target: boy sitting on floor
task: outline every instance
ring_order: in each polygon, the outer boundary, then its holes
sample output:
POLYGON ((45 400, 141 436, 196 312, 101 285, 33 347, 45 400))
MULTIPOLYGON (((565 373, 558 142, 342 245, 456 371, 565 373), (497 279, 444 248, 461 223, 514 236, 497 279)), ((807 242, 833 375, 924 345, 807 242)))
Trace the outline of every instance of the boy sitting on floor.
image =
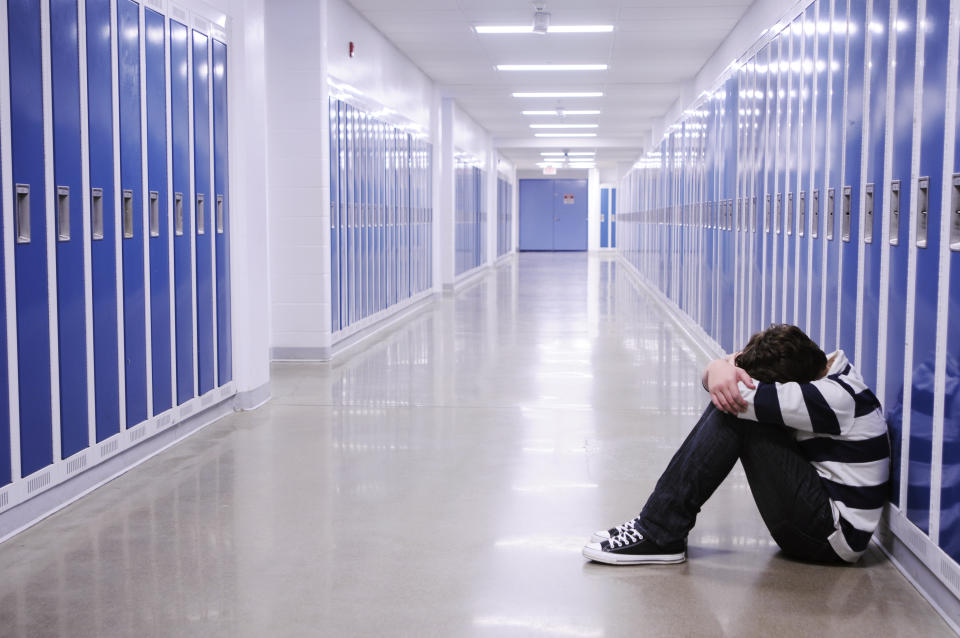
POLYGON ((799 328, 789 325, 775 325, 754 335, 740 353, 710 363, 703 374, 703 385, 713 400, 672 459, 638 517, 613 528, 595 533, 582 552, 593 561, 617 565, 679 563, 686 560, 687 537, 701 508, 740 459, 760 514, 777 544, 786 554, 802 560, 827 563, 856 562, 865 550, 878 523, 888 495, 890 451, 887 429, 878 401, 840 349, 828 356, 799 328))

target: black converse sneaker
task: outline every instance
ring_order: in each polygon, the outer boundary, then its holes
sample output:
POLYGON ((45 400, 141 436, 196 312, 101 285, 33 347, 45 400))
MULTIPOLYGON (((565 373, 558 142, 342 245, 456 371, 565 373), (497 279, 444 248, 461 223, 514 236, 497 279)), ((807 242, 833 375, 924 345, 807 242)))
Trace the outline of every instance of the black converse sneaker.
POLYGON ((627 530, 634 530, 636 522, 639 520, 639 516, 607 530, 601 530, 593 533, 589 542, 598 544, 609 540, 627 530))
POLYGON ((609 540, 599 543, 589 543, 583 547, 583 554, 586 558, 598 562, 615 565, 666 564, 683 563, 686 559, 686 551, 685 544, 680 544, 675 547, 665 548, 644 537, 640 532, 632 528, 623 530, 609 540))

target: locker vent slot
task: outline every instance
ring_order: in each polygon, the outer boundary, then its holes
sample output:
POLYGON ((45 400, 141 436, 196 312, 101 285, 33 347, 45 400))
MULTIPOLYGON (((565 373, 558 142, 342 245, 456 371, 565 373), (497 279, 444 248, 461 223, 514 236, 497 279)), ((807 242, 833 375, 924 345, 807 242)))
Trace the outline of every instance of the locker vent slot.
POLYGON ((30 223, 30 186, 27 184, 16 184, 16 243, 29 243, 31 234, 30 223))
POLYGON ((769 233, 770 231, 771 200, 771 195, 767 193, 764 208, 764 232, 769 233))
POLYGON ((205 234, 205 195, 199 192, 196 196, 196 228, 197 234, 201 235, 205 234))
POLYGON ((955 594, 960 591, 960 573, 958 573, 957 568, 950 560, 941 558, 940 565, 940 573, 944 580, 950 587, 955 594))
POLYGON ((901 184, 900 180, 895 180, 891 182, 890 204, 889 233, 889 241, 890 245, 899 245, 900 223, 901 195, 901 184))
POLYGON ((960 173, 956 173, 952 175, 951 201, 950 214, 951 218, 950 225, 950 247, 951 251, 960 251, 960 173))
POLYGON ((851 222, 852 188, 851 186, 844 186, 842 193, 843 200, 842 201, 842 221, 841 238, 843 242, 850 242, 851 222))
POLYGON ((119 438, 105 444, 100 447, 100 453, 101 459, 106 457, 117 451, 119 447, 119 438))
POLYGON ((103 188, 91 188, 91 228, 93 240, 100 240, 104 239, 103 195, 103 188))
POLYGON ((216 196, 216 231, 219 235, 224 233, 224 197, 221 193, 216 196))
POLYGON ((789 191, 787 199, 786 224, 786 233, 789 237, 793 235, 794 217, 794 193, 789 191))
POLYGON ((775 228, 774 228, 776 235, 781 233, 782 220, 783 212, 783 200, 782 193, 777 193, 776 198, 776 209, 774 221, 775 228))
POLYGON ((9 492, 5 491, 0 494, 0 508, 8 507, 9 503, 9 492))
POLYGON ((68 186, 57 186, 57 219, 58 241, 70 241, 70 201, 69 192, 70 190, 68 186))
POLYGON ((805 236, 806 232, 806 191, 801 191, 799 195, 798 225, 798 233, 801 237, 805 236))
POLYGON ((820 193, 819 189, 813 190, 811 229, 811 235, 814 239, 819 237, 820 219, 820 193))
POLYGON ((873 243, 874 216, 875 196, 874 198, 875 183, 868 183, 865 188, 864 220, 863 237, 865 243, 873 243))
POLYGON ((47 471, 40 475, 29 480, 27 484, 27 491, 29 495, 50 485, 52 479, 51 472, 47 471))
POLYGON ((917 247, 923 248, 927 248, 928 222, 929 194, 929 177, 921 177, 918 181, 917 231, 916 242, 917 247))
POLYGON ((84 469, 87 465, 87 454, 82 455, 72 459, 66 463, 66 474, 72 474, 84 469))
POLYGON ((158 191, 149 191, 149 213, 150 235, 152 237, 159 237, 160 235, 159 221, 160 217, 159 212, 159 195, 158 191))
POLYGON ((159 429, 167 427, 172 424, 172 414, 168 413, 157 420, 157 428, 159 429))
POLYGON ((834 239, 835 219, 835 188, 829 188, 828 192, 826 230, 826 238, 831 241, 834 239))
POLYGON ((129 431, 129 440, 131 443, 136 442, 143 438, 146 433, 146 426, 142 426, 129 431))
POLYGON ((177 191, 174 195, 174 219, 175 233, 178 237, 184 235, 183 202, 183 194, 177 191))
POLYGON ((124 189, 122 195, 123 232, 123 238, 134 238, 134 214, 133 191, 129 189, 124 189))

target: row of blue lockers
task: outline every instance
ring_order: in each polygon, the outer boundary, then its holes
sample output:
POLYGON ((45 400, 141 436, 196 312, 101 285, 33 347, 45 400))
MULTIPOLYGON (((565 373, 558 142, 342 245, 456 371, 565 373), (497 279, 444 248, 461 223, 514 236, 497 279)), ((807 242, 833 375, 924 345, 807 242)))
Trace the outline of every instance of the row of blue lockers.
MULTIPOLYGON (((729 74, 720 87, 670 128, 658 149, 644 156, 622 182, 621 253, 729 352, 772 321, 796 323, 829 351, 841 347, 856 363, 883 403, 894 446, 891 502, 955 560, 960 559, 960 415, 954 403, 960 370, 960 149, 960 111, 957 107, 957 33, 950 30, 951 1, 821 0, 810 3, 790 24, 781 25, 729 74)), ((953 0, 953 15, 960 15, 960 0, 953 0)))
POLYGON ((499 257, 511 251, 513 246, 513 186, 508 180, 498 177, 497 188, 497 256, 499 257))
POLYGON ((363 109, 338 99, 330 99, 330 217, 332 329, 335 332, 432 288, 432 145, 400 128, 377 118, 363 109))
POLYGON ((616 188, 608 187, 602 187, 601 192, 600 223, 600 248, 616 248, 616 188))
POLYGON ((486 260, 486 224, 487 216, 485 182, 485 171, 467 159, 458 157, 456 161, 455 174, 455 274, 459 275, 482 265, 486 260))
POLYGON ((227 144, 227 51, 225 43, 130 0, 69 0, 7 0, 10 118, 2 138, 9 176, 3 182, 4 232, 0 252, 12 251, 13 270, 0 297, 0 311, 14 319, 14 332, 0 331, 0 359, 15 358, 11 379, 0 365, 0 484, 18 481, 227 383, 232 379, 227 144))

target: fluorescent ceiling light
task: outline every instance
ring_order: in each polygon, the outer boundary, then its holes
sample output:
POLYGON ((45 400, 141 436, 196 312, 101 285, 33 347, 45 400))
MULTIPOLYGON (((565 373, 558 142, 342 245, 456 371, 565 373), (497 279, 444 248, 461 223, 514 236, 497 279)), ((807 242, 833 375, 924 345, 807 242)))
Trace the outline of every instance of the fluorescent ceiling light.
POLYGON ((562 152, 540 152, 541 156, 563 156, 566 154, 565 153, 561 151, 562 152))
POLYGON ((501 71, 602 71, 607 70, 608 64, 500 64, 495 67, 501 71))
POLYGON ((595 137, 598 135, 595 133, 537 133, 533 136, 537 137, 541 137, 545 138, 550 137, 595 137))
MULTIPOLYGON (((559 25, 557 26, 548 26, 547 33, 606 33, 614 31, 614 25, 559 25)), ((533 25, 475 25, 474 28, 478 34, 522 34, 533 33, 533 25)))
POLYGON ((564 116, 573 115, 598 115, 602 112, 599 110, 567 110, 557 109, 555 110, 528 110, 522 111, 522 115, 560 115, 564 116))
POLYGON ((589 129, 598 128, 598 124, 529 124, 530 128, 539 129, 589 129))
POLYGON ((603 93, 599 91, 595 92, 516 92, 512 93, 513 97, 522 98, 535 98, 576 97, 602 97, 603 93))
POLYGON ((596 155, 596 151, 591 151, 589 152, 568 152, 567 155, 570 156, 592 156, 596 155))

